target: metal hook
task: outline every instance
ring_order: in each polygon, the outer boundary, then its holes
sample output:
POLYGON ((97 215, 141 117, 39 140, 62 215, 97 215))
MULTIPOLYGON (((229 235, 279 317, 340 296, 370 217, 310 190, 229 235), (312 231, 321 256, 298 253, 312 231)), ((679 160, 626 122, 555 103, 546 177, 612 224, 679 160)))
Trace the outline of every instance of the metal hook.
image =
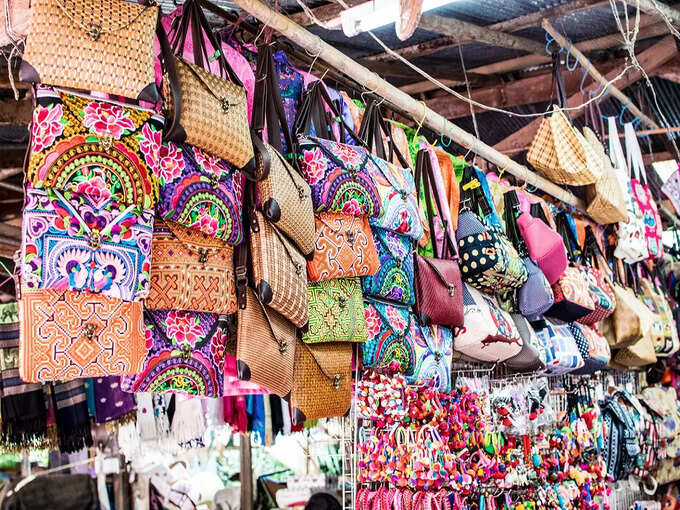
POLYGON ((622 107, 620 114, 618 116, 618 120, 619 124, 623 127, 624 126, 623 117, 624 114, 627 108, 627 106, 625 103, 622 107))
POLYGON ((449 141, 447 144, 444 143, 443 138, 443 133, 440 133, 440 140, 441 144, 444 148, 448 148, 452 143, 452 139, 447 135, 447 137, 449 141))

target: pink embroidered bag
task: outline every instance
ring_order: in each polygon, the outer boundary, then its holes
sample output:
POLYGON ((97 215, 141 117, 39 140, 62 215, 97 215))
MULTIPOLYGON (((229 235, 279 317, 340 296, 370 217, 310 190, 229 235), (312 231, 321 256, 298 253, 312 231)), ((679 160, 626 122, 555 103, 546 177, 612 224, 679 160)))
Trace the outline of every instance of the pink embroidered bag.
POLYGON ((524 212, 517 219, 517 224, 529 252, 530 257, 539 267, 551 285, 557 282, 564 272, 568 265, 567 253, 562 236, 550 227, 547 222, 528 213, 524 212))

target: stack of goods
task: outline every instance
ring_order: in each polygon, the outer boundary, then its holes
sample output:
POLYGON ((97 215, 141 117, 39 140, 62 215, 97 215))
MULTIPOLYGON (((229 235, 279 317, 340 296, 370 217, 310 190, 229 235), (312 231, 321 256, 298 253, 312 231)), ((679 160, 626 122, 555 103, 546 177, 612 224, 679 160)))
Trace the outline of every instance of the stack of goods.
POLYGON ((358 483, 374 487, 361 487, 357 492, 356 509, 368 508, 372 500, 394 501, 409 509, 409 503, 428 502, 433 506, 459 508, 475 503, 495 505, 499 490, 506 508, 520 508, 519 504, 570 505, 574 508, 584 508, 606 502, 605 467, 602 456, 602 418, 597 404, 585 387, 567 388, 571 396, 567 412, 558 419, 552 407, 547 379, 540 378, 514 384, 504 384, 489 393, 474 391, 464 384, 450 393, 439 392, 433 382, 408 386, 403 376, 391 377, 369 372, 360 380, 356 404, 362 421, 357 449, 359 473, 358 483))

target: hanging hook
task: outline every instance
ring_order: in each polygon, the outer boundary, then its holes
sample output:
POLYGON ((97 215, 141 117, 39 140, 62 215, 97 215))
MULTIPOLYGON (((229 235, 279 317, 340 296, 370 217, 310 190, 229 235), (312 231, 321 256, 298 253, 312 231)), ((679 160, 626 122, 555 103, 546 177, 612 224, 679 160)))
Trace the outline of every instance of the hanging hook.
POLYGON ((627 105, 624 104, 619 115, 618 116, 618 120, 619 124, 623 127, 624 126, 623 117, 624 114, 626 109, 627 109, 627 105))
POLYGON ((452 143, 452 139, 447 135, 448 141, 449 139, 448 143, 444 143, 443 138, 443 133, 440 133, 440 140, 441 144, 444 148, 448 148, 451 144, 452 143))
POLYGON ((417 139, 419 132, 422 127, 424 121, 425 121, 427 114, 427 107, 425 102, 421 100, 420 103, 422 103, 424 109, 423 111, 423 115, 422 119, 418 122, 417 123, 417 128, 414 135, 414 139, 417 139))
POLYGON ((498 179, 500 181, 504 173, 509 167, 511 163, 511 158, 510 160, 509 156, 505 155, 507 162, 505 166, 501 169, 499 171, 498 179))
POLYGON ((565 65, 568 71, 572 72, 576 70, 579 65, 579 60, 575 57, 574 56, 575 62, 576 63, 572 66, 569 65, 569 59, 571 55, 571 47, 569 47, 565 58, 565 65))
MULTIPOLYGON (((545 34, 546 44, 545 48, 546 52, 548 55, 552 55, 553 51, 550 49, 550 45, 554 42, 556 42, 555 38, 553 37, 546 31, 545 34)), ((562 52, 561 46, 557 52, 558 53, 562 52)))

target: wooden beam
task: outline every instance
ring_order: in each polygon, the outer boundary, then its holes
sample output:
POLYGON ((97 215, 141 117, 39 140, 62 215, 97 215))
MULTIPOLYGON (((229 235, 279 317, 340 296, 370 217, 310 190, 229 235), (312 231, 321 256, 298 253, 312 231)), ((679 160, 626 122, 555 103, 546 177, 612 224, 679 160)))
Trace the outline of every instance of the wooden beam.
MULTIPOLYGON (((640 64, 647 72, 651 72, 671 59, 678 53, 673 36, 667 36, 638 55, 638 60, 640 64)), ((494 148, 502 152, 509 152, 513 149, 517 149, 529 145, 538 129, 542 116, 532 121, 526 126, 495 145, 494 148)), ((637 69, 632 69, 616 82, 618 87, 623 88, 642 78, 641 72, 637 69)), ((568 102, 568 107, 577 107, 583 103, 583 97, 580 92, 569 97, 568 102)), ((607 81, 611 81, 619 74, 620 70, 616 69, 604 76, 607 81)), ((571 118, 576 118, 585 113, 583 109, 570 111, 571 118)), ((601 86, 594 84, 587 88, 593 91, 601 86)))
MULTIPOLYGON (((325 5, 311 9, 313 16, 323 23, 328 23, 336 19, 345 8, 339 3, 332 2, 325 5)), ((306 12, 303 11, 288 15, 288 17, 296 23, 302 26, 310 26, 315 24, 315 21, 308 16, 306 12)), ((344 3, 351 7, 365 3, 366 0, 344 0, 344 3)))
POLYGON ((680 10, 674 7, 666 5, 656 0, 622 0, 627 4, 635 8, 639 5, 640 10, 659 19, 667 18, 675 27, 680 27, 680 10))
POLYGON ((556 198, 581 210, 585 209, 583 201, 564 189, 523 166, 511 160, 471 134, 452 123, 413 98, 404 93, 334 47, 326 43, 319 37, 298 26, 285 16, 277 12, 259 0, 234 0, 237 5, 311 54, 316 55, 330 65, 341 70, 356 82, 396 105, 413 119, 418 119, 422 125, 462 146, 471 150, 489 162, 520 178, 529 185, 533 185, 556 198))
MULTIPOLYGON (((501 84, 471 90, 472 99, 485 105, 497 108, 504 108, 527 104, 549 101, 554 94, 554 90, 550 71, 501 84)), ((459 100, 446 93, 425 101, 428 106, 448 119, 454 119, 470 116, 470 107, 468 103, 459 100)), ((582 75, 578 73, 564 73, 565 86, 568 96, 579 91, 582 75)), ((604 63, 600 68, 605 72, 625 65, 625 59, 620 59, 604 63)), ((475 106, 475 112, 484 111, 475 106)), ((589 85, 591 80, 588 80, 585 85, 589 85)))
MULTIPOLYGON (((527 55, 468 69, 470 73, 481 75, 489 75, 500 74, 545 64, 552 60, 545 53, 541 55, 527 55)), ((584 53, 616 47, 623 45, 619 33, 577 43, 584 53)), ((646 16, 641 16, 640 24, 641 28, 638 37, 638 41, 669 33, 665 22, 642 26, 654 20, 653 16, 646 16)), ((400 88, 405 92, 411 94, 418 94, 439 88, 427 80, 418 82, 406 85, 400 88)), ((450 84, 442 81, 445 85, 450 86, 450 84)))
MULTIPOLYGON (((422 75, 401 62, 371 62, 365 66, 382 76, 397 77, 412 77, 421 78, 422 75)), ((462 71, 457 71, 450 66, 420 66, 421 69, 438 79, 444 79, 451 83, 458 85, 465 85, 465 80, 462 71)), ((489 82, 490 81, 487 77, 474 74, 468 74, 468 78, 471 82, 476 83, 483 81, 489 82)))
POLYGON ((542 23, 542 27, 553 37, 562 48, 569 50, 572 54, 595 81, 599 82, 602 87, 609 87, 609 93, 621 102, 635 117, 639 119, 651 129, 658 129, 659 125, 652 119, 646 115, 633 103, 631 99, 627 96, 614 84, 609 84, 602 74, 598 71, 579 49, 576 45, 573 44, 560 33, 555 28, 549 20, 545 19, 542 23))
POLYGON ((458 38, 460 40, 481 42, 489 45, 534 53, 544 52, 544 44, 530 39, 492 30, 488 28, 480 26, 452 18, 448 18, 432 14, 426 14, 421 17, 419 27, 432 32, 458 38))
MULTIPOLYGON (((608 0, 574 0, 567 3, 544 9, 522 16, 493 24, 485 27, 492 30, 510 33, 539 25, 542 19, 547 18, 552 19, 608 4, 608 0)), ((395 50, 398 54, 407 59, 411 59, 428 55, 464 44, 469 41, 464 41, 459 37, 453 37, 445 36, 395 50)), ((380 53, 359 59, 362 64, 373 61, 389 61, 395 59, 390 53, 380 53)))

